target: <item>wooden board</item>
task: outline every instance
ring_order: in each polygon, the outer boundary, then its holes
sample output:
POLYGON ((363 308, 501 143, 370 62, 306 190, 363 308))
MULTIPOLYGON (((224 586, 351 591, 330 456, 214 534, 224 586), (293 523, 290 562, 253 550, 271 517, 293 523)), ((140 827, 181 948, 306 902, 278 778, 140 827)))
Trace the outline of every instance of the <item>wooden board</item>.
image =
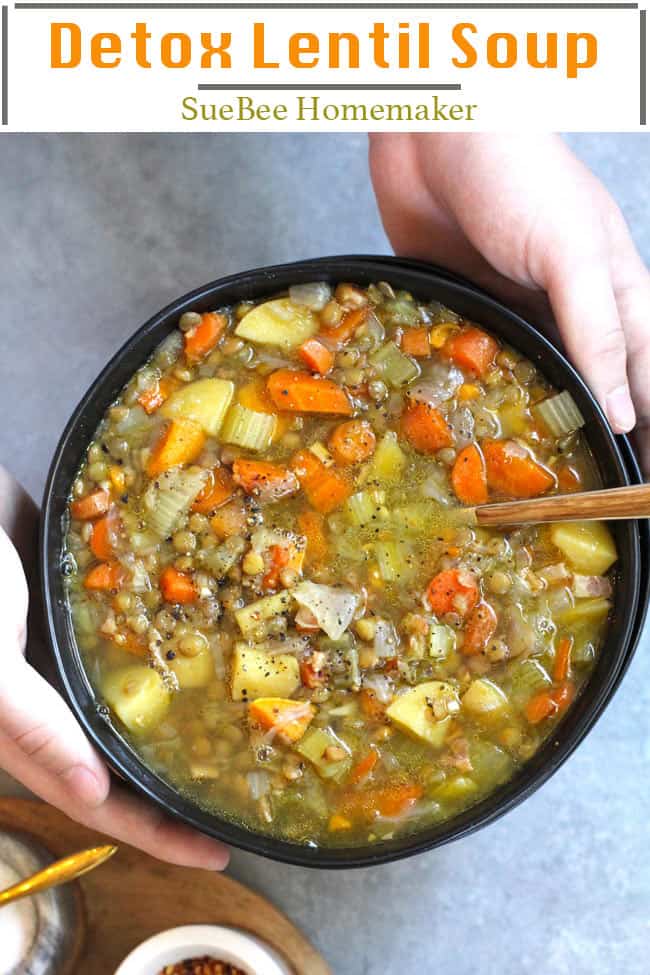
MULTIPOLYGON (((94 975, 113 975, 119 963, 141 941, 167 928, 188 924, 215 923, 244 929, 263 939, 287 959, 297 975, 332 975, 327 963, 291 922, 266 899, 226 875, 164 864, 129 846, 121 844, 118 853, 109 861, 78 881, 82 891, 87 919, 87 936, 81 959, 76 970, 94 975)), ((73 822, 52 807, 38 801, 0 797, 0 826, 32 832, 56 857, 111 841, 102 835, 73 822)))

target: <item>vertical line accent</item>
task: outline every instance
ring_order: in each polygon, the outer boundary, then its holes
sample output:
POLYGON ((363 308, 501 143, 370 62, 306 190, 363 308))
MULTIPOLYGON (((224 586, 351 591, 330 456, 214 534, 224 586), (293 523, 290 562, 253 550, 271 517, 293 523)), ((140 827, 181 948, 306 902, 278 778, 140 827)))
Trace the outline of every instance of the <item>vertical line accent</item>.
POLYGON ((647 59, 647 14, 646 10, 640 10, 640 114, 639 119, 641 127, 647 125, 647 67, 646 63, 647 59))
POLYGON ((4 126, 8 125, 8 6, 3 4, 1 21, 2 25, 2 36, 1 55, 2 61, 1 84, 2 93, 1 102, 1 124, 4 126))

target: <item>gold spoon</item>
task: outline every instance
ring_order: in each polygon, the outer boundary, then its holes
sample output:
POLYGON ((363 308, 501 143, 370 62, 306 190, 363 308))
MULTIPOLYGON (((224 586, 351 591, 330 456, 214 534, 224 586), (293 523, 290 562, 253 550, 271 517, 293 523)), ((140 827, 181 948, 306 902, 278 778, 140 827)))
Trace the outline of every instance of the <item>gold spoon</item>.
POLYGON ((48 889, 73 880, 79 877, 105 862, 117 851, 118 847, 113 845, 106 845, 85 850, 56 861, 30 877, 0 892, 0 907, 19 899, 48 889))
POLYGON ((623 487, 539 498, 482 505, 462 510, 462 520, 465 524, 483 526, 501 526, 577 520, 612 520, 650 518, 650 483, 623 487))

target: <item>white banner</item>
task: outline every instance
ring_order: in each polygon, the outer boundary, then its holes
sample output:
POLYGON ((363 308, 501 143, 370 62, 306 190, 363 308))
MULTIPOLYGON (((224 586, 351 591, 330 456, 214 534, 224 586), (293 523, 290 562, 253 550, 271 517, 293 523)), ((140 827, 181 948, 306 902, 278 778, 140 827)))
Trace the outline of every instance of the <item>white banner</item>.
POLYGON ((636 4, 377 4, 292 4, 17 3, 2 7, 2 119, 4 131, 247 131, 496 130, 635 130, 645 125, 645 12, 636 4))

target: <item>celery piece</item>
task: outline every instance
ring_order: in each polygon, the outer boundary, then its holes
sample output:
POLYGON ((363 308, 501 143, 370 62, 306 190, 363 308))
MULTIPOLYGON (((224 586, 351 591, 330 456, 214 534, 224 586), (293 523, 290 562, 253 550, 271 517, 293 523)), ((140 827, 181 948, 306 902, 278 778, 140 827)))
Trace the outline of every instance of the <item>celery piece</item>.
POLYGON ((234 404, 227 413, 221 431, 220 439, 224 442, 254 451, 260 451, 269 447, 273 441, 276 425, 276 415, 262 413, 251 410, 239 404, 234 404))
POLYGON ((540 419, 554 436, 559 437, 573 432, 584 426, 584 419, 570 392, 562 391, 534 405, 533 412, 536 417, 540 419))
POLYGON ((258 344, 275 346, 287 351, 299 346, 318 330, 318 321, 311 309, 304 305, 295 303, 289 298, 280 298, 268 301, 255 307, 242 318, 234 331, 237 336, 258 344))
POLYGON ((171 394, 159 410, 160 415, 170 419, 180 417, 192 420, 200 425, 209 436, 216 437, 222 425, 224 417, 234 395, 234 385, 231 381, 217 378, 203 378, 185 385, 171 394))
POLYGON ((543 690, 551 684, 551 680, 547 672, 538 661, 529 658, 515 664, 511 670, 511 683, 510 700, 518 707, 522 708, 533 695, 543 690))
POLYGON ((353 494, 348 500, 345 506, 345 512, 352 524, 359 527, 366 525, 377 519, 380 511, 385 502, 385 492, 381 490, 366 490, 353 494))
POLYGON ((581 599, 577 601, 575 605, 568 608, 556 614, 557 621, 563 624, 574 626, 578 624, 589 622, 594 622, 602 619, 608 615, 612 605, 611 601, 603 597, 595 597, 590 599, 581 599))
POLYGON ((473 779, 468 776, 459 775, 447 780, 435 790, 433 794, 437 800, 454 802, 466 799, 477 791, 478 787, 477 783, 473 779))
POLYGON ((456 638, 455 633, 448 625, 435 623, 430 625, 428 640, 428 655, 437 661, 443 661, 455 647, 456 643, 456 638))
POLYGON ((330 728, 313 728, 307 731, 296 748, 297 752, 313 764, 320 776, 327 779, 340 780, 348 771, 351 764, 350 750, 344 741, 339 738, 330 728), (346 754, 345 758, 332 761, 326 757, 325 753, 330 746, 342 749, 346 754))
POLYGON ((394 388, 401 388, 420 375, 420 367, 414 359, 402 352, 393 342, 389 341, 382 346, 370 357, 370 361, 379 371, 383 379, 394 388))
POLYGON ((309 451, 317 457, 325 467, 330 467, 334 465, 334 459, 325 445, 320 441, 316 441, 309 446, 309 451))
POLYGON ((165 538, 178 528, 182 520, 204 485, 206 475, 206 471, 186 471, 175 468, 158 475, 148 488, 144 497, 144 507, 147 513, 147 519, 150 527, 158 536, 165 538))
MULTIPOLYGON (((248 638, 252 638, 254 633, 259 629, 263 630, 265 625, 277 616, 288 613, 293 605, 293 597, 290 590, 283 590, 277 594, 260 599, 234 612, 235 618, 243 635, 248 638)), ((259 639, 264 639, 262 634, 259 639)))
POLYGON ((381 577, 386 582, 391 582, 408 577, 412 568, 411 562, 403 547, 393 540, 375 542, 373 548, 381 577))
POLYGON ((394 431, 387 431, 379 442, 372 460, 368 469, 368 480, 375 479, 383 483, 398 481, 406 464, 406 457, 399 445, 397 435, 394 431))

